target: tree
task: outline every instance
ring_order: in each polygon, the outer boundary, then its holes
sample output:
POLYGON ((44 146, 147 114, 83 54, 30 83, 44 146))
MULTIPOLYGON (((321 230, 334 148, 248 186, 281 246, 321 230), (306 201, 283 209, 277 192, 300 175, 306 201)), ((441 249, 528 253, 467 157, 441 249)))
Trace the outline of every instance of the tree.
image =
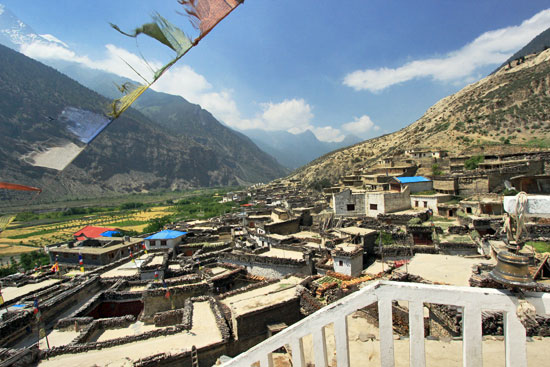
POLYGON ((484 156, 480 155, 476 155, 471 157, 464 162, 464 165, 465 169, 469 170, 473 170, 478 168, 479 164, 480 163, 484 161, 484 156))
POLYGON ((442 174, 442 170, 440 168, 439 164, 436 163, 432 165, 432 176, 440 176, 442 174))

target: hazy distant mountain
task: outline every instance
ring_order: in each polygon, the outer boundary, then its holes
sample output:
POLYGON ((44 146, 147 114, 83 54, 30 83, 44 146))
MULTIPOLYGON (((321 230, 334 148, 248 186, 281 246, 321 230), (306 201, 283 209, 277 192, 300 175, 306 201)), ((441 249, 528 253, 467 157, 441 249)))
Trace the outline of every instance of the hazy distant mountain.
POLYGON ((8 48, 0 46, 0 174, 0 181, 17 182, 44 188, 43 199, 66 197, 83 197, 112 192, 130 192, 226 185, 238 185, 255 182, 265 182, 287 173, 274 159, 263 152, 248 139, 217 122, 208 112, 178 97, 154 94, 144 97, 142 107, 149 109, 143 114, 131 108, 105 130, 63 173, 29 165, 18 158, 32 142, 49 138, 49 132, 56 129, 56 122, 47 116, 58 116, 64 107, 89 108, 107 103, 108 99, 88 89, 55 70, 8 48), (179 118, 169 118, 163 113, 176 110, 181 112, 179 118), (146 116, 151 113, 158 105, 161 111, 153 120, 146 116), (212 131, 211 136, 204 136, 206 131, 212 131))
POLYGON ((358 137, 351 135, 346 136, 342 142, 325 142, 318 140, 316 136, 309 130, 299 134, 294 134, 284 131, 268 131, 253 129, 249 130, 243 130, 242 133, 246 135, 263 150, 274 157, 284 166, 291 169, 295 169, 331 151, 357 143, 362 140, 358 137))
MULTIPOLYGON (((40 141, 48 138, 48 130, 56 127, 45 116, 57 116, 59 109, 69 105, 76 107, 104 104, 110 99, 121 96, 113 82, 121 84, 129 80, 109 73, 66 61, 47 61, 50 65, 69 75, 72 79, 30 58, 0 46, 0 133, 2 141, 0 148, 0 180, 16 181, 45 188, 43 197, 88 196, 106 192, 125 192, 219 185, 237 185, 256 182, 265 182, 288 173, 275 159, 262 151, 243 135, 221 124, 207 111, 179 97, 148 90, 133 107, 118 119, 60 175, 46 169, 29 166, 16 158, 31 140, 40 141)), ((39 36, 0 3, 0 42, 15 50, 23 44, 31 42, 58 43, 56 39, 47 35, 39 36)))

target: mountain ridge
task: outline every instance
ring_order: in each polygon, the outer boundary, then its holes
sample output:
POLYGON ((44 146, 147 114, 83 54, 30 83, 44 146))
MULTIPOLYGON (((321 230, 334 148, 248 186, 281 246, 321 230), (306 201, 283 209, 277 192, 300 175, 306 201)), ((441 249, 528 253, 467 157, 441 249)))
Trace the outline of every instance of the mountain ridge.
POLYGON ((351 145, 360 141, 360 139, 348 134, 342 142, 328 142, 320 141, 310 129, 298 134, 293 134, 286 131, 268 131, 257 129, 241 130, 244 135, 249 137, 256 145, 274 157, 284 166, 291 169, 296 169, 323 155, 336 149, 351 145))
MULTIPOLYGON (((51 68, 6 47, 0 45, 0 133, 3 137, 3 145, 0 149, 0 180, 15 182, 41 187, 43 191, 41 198, 45 200, 66 197, 88 197, 105 193, 142 192, 164 189, 172 190, 199 187, 231 185, 240 185, 271 180, 286 173, 273 158, 262 152, 246 138, 233 133, 235 149, 228 145, 221 148, 203 143, 186 134, 173 134, 165 132, 163 126, 152 121, 145 115, 134 109, 129 109, 80 154, 65 171, 58 173, 48 169, 28 165, 17 158, 34 141, 47 139, 49 129, 55 129, 54 123, 46 116, 57 116, 64 107, 88 108, 108 103, 107 99, 51 68)), ((212 124, 216 124, 216 130, 231 135, 231 131, 219 123, 207 112, 196 106, 193 111, 212 124)))
MULTIPOLYGON (((293 172, 289 177, 297 179, 307 184, 320 180, 326 179, 335 184, 340 177, 355 171, 375 165, 379 159, 402 154, 408 149, 447 150, 451 155, 523 151, 550 148, 550 106, 550 49, 536 54, 526 56, 524 62, 510 67, 506 64, 494 73, 465 87, 458 92, 442 99, 429 108, 421 118, 400 130, 328 154, 293 172)), ((422 169, 425 174, 429 173, 428 167, 422 169)))

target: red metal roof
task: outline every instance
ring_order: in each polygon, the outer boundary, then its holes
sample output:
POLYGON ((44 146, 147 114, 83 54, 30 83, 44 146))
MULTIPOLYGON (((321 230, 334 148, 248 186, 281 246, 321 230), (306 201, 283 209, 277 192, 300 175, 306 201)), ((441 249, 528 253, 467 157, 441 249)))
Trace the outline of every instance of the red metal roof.
POLYGON ((75 236, 77 240, 84 240, 87 238, 93 238, 100 237, 103 232, 115 230, 117 229, 115 228, 98 227, 92 226, 87 226, 76 232, 74 233, 74 237, 75 236))

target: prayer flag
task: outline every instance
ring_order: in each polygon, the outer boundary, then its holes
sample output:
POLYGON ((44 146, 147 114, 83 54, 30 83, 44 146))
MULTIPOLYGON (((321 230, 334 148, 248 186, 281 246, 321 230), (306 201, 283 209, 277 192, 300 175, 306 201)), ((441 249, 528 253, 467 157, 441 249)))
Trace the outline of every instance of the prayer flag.
POLYGON ((83 257, 81 253, 79 253, 79 259, 80 271, 83 272, 84 272, 84 268, 83 263, 84 265, 83 261, 83 257))
POLYGON ((171 295, 170 291, 167 285, 163 279, 163 283, 162 284, 165 289, 166 289, 165 298, 169 299, 171 295))
POLYGON ((34 313, 36 319, 39 320, 41 319, 41 313, 39 309, 38 300, 38 298, 35 298, 34 301, 33 313, 34 313))
MULTIPOLYGON (((138 46, 134 52, 130 50, 122 50, 121 54, 132 55, 121 61, 129 67, 129 72, 135 74, 134 80, 129 81, 125 78, 115 76, 112 81, 119 87, 110 91, 102 90, 101 94, 119 97, 83 96, 87 94, 74 86, 75 96, 83 92, 82 101, 78 98, 59 98, 52 96, 51 106, 35 111, 25 111, 27 105, 32 105, 41 100, 33 97, 27 100, 24 108, 12 108, 5 117, 6 121, 14 120, 18 131, 17 136, 10 136, 5 146, 18 145, 14 152, 19 161, 25 164, 62 171, 97 137, 126 110, 163 75, 206 36, 215 26, 244 1, 242 0, 178 0, 179 6, 183 7, 184 12, 198 31, 197 37, 190 37, 181 29, 158 13, 154 13, 151 21, 136 28, 132 31, 124 32, 116 24, 110 24, 113 28, 125 36, 137 38, 144 35, 169 48, 174 53, 164 60, 148 62, 138 46)), ((42 81, 37 81, 36 89, 42 88, 42 81)), ((40 96, 44 93, 35 90, 33 95, 40 96)), ((73 53, 67 46, 64 51, 73 53)), ((78 80, 82 85, 87 81, 78 80)), ((120 13, 120 18, 124 17, 125 13, 120 13)), ((155 58, 163 54, 156 53, 155 58)), ((190 29, 191 33, 196 30, 190 29)))

